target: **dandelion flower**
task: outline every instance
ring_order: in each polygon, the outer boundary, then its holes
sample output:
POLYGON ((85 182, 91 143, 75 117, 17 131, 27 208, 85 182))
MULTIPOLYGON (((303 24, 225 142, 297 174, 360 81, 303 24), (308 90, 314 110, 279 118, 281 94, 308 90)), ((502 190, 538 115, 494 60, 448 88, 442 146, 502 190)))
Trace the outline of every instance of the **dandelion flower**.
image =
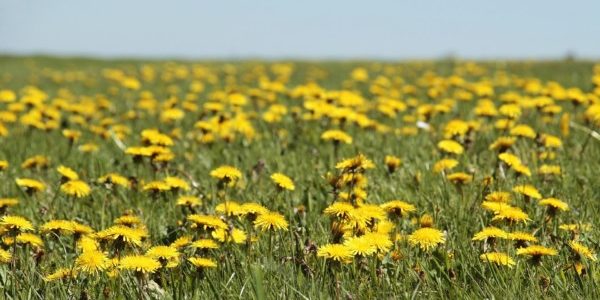
POLYGON ((263 231, 272 230, 288 230, 288 223, 285 219, 283 215, 275 212, 268 212, 262 214, 258 216, 254 222, 254 227, 263 231))
POLYGON ((204 269, 205 268, 216 268, 217 266, 216 262, 213 260, 207 258, 197 257, 192 257, 187 260, 191 263, 191 264, 198 268, 204 269))
POLYGON ((368 256, 375 253, 377 249, 373 244, 370 239, 364 237, 364 235, 359 237, 352 237, 348 239, 343 244, 348 247, 353 255, 368 256))
POLYGON ((16 181, 17 185, 23 188, 28 192, 36 192, 44 190, 47 187, 41 182, 33 179, 25 178, 18 178, 14 181, 16 181))
POLYGON ((148 256, 140 255, 130 255, 122 258, 119 262, 118 268, 122 270, 129 270, 134 271, 145 274, 148 273, 153 273, 160 268, 161 264, 157 259, 148 256))
POLYGON ((499 228, 495 227, 487 227, 475 234, 472 240, 476 241, 477 240, 484 240, 497 238, 500 239, 506 239, 509 237, 509 233, 499 228))
POLYGON ((433 228, 420 228, 413 232, 408 238, 409 243, 415 246, 419 246, 423 250, 427 251, 435 247, 439 244, 445 243, 445 238, 443 232, 437 229, 433 228))
POLYGON ((380 205, 380 207, 384 209, 386 212, 400 216, 401 215, 406 215, 410 212, 414 212, 416 209, 414 205, 405 202, 400 200, 393 200, 388 202, 387 202, 380 205))
POLYGON ((338 262, 347 263, 351 262, 353 255, 352 251, 348 246, 341 244, 329 244, 319 247, 317 254, 318 257, 323 257, 338 262))
POLYGON ((352 144, 352 137, 346 133, 340 130, 327 130, 321 135, 321 139, 322 139, 326 141, 332 141, 338 143, 352 144))
POLYGON ((49 282, 51 282, 60 280, 73 278, 75 277, 77 273, 75 270, 68 268, 59 268, 54 272, 43 277, 44 281, 49 282))
POLYGON ((437 145, 438 149, 442 150, 442 151, 447 153, 461 155, 464 151, 464 149, 462 145, 455 141, 451 140, 441 140, 437 145))
POLYGON ((10 230, 23 231, 31 231, 33 230, 33 226, 31 222, 24 218, 19 216, 7 215, 3 216, 0 220, 0 225, 10 230))
POLYGON ((512 189, 514 192, 522 194, 530 198, 536 199, 540 199, 543 197, 540 193, 534 186, 530 185, 518 185, 520 186, 516 186, 512 189))
POLYGON ((103 253, 99 251, 85 251, 76 259, 75 264, 78 270, 82 271, 82 272, 95 274, 101 271, 103 271, 109 267, 109 260, 107 256, 103 253))
POLYGON ((450 170, 457 166, 459 163, 457 160, 453 159, 442 159, 434 164, 433 168, 434 172, 438 173, 446 170, 450 170))
POLYGON ((547 199, 543 199, 538 202, 539 205, 546 206, 554 210, 558 210, 565 211, 569 210, 569 206, 567 203, 555 198, 545 198, 547 199))
POLYGON ((569 246, 574 253, 580 257, 589 259, 592 261, 596 261, 597 259, 596 255, 589 248, 582 244, 576 241, 569 241, 569 246))
POLYGON ((215 169, 210 172, 210 176, 226 182, 233 182, 241 178, 242 174, 237 168, 230 166, 225 165, 219 167, 215 169))
POLYGON ((533 245, 526 247, 517 249, 517 255, 527 256, 531 257, 536 260, 543 256, 554 256, 558 254, 557 250, 539 245, 533 245))
POLYGON ((515 262, 510 256, 505 253, 497 252, 492 252, 488 253, 485 253, 480 255, 480 259, 483 261, 496 264, 497 265, 507 266, 510 268, 515 265, 515 262))
POLYGON ((271 178, 278 188, 292 191, 296 188, 292 180, 287 176, 281 173, 275 173, 271 175, 271 178))
POLYGON ((343 160, 335 165, 336 169, 341 169, 345 173, 363 173, 365 170, 375 168, 375 164, 370 160, 363 155, 364 154, 360 154, 355 157, 343 160))
POLYGON ((83 181, 79 180, 70 180, 63 184, 62 184, 60 188, 62 192, 70 196, 73 196, 77 198, 80 198, 88 196, 91 192, 91 189, 88 184, 83 181))

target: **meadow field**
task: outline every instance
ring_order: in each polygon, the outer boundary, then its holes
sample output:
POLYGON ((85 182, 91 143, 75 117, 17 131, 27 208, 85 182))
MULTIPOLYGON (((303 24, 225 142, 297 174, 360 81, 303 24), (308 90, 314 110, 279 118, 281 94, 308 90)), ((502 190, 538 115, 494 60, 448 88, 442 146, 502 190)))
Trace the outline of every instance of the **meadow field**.
POLYGON ((0 65, 0 299, 310 299, 600 299, 600 272, 596 255, 600 246, 600 64, 582 61, 537 61, 508 62, 428 61, 381 62, 149 61, 3 56, 0 65))

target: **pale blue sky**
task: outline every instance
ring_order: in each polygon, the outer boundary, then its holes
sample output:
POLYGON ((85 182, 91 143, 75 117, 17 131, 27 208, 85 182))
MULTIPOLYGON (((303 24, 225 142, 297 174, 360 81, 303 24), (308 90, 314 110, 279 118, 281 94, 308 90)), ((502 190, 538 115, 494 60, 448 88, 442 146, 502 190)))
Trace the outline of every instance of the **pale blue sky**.
POLYGON ((317 1, 313 0, 293 1, 219 1, 88 0, 0 0, 0 53, 77 55, 111 57, 227 58, 371 58, 395 59, 440 57, 451 53, 466 58, 546 58, 561 57, 571 50, 579 57, 600 58, 600 1, 537 1, 516 0, 494 1, 445 1, 441 0, 403 1, 317 1))

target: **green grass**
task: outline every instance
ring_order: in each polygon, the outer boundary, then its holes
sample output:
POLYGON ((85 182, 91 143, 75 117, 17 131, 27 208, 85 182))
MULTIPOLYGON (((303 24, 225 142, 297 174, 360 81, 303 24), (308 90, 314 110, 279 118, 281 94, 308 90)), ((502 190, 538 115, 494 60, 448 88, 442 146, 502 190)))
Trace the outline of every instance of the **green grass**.
MULTIPOLYGON (((131 130, 121 141, 127 146, 141 145, 139 133, 146 128, 157 128, 166 134, 179 127, 183 133, 172 148, 175 157, 166 168, 155 170, 148 161, 137 165, 111 138, 103 139, 86 128, 69 121, 73 113, 62 111, 61 126, 80 130, 83 136, 72 146, 59 130, 41 131, 17 123, 5 123, 9 135, 0 138, 0 159, 9 161, 9 169, 0 172, 0 198, 19 197, 20 203, 7 212, 25 217, 37 227, 53 219, 72 219, 99 230, 112 226, 113 220, 129 210, 141 217, 151 236, 143 245, 127 252, 142 253, 151 246, 167 244, 194 231, 182 223, 187 213, 175 204, 178 194, 173 191, 156 196, 140 190, 120 188, 110 189, 95 183, 97 178, 111 171, 146 182, 174 175, 197 185, 188 193, 203 196, 205 213, 214 213, 217 198, 217 181, 209 176, 210 170, 225 164, 239 168, 245 176, 240 185, 226 189, 226 198, 240 202, 258 202, 286 216, 290 230, 259 234, 252 245, 224 243, 206 255, 219 265, 201 275, 183 258, 179 267, 160 271, 141 280, 126 271, 114 279, 103 273, 88 275, 82 273, 73 280, 46 282, 42 278, 60 267, 71 267, 80 252, 73 249, 73 237, 43 235, 43 252, 19 245, 14 272, 10 263, 0 265, 1 298, 26 299, 108 298, 113 299, 152 298, 166 299, 253 298, 319 299, 324 298, 368 299, 479 298, 600 298, 598 263, 585 260, 587 274, 580 276, 570 268, 574 261, 567 244, 572 235, 556 227, 565 223, 591 223, 592 230, 579 236, 583 243, 598 253, 600 204, 600 141, 573 127, 568 137, 562 137, 559 125, 560 114, 546 124, 538 111, 526 108, 518 123, 528 124, 538 132, 560 136, 564 144, 553 163, 561 166, 563 175, 548 179, 536 173, 542 163, 535 155, 537 147, 533 140, 520 139, 512 149, 534 173, 531 177, 516 177, 512 171, 504 178, 497 175, 490 189, 508 191, 518 184, 533 184, 546 197, 555 197, 567 202, 572 210, 560 213, 544 227, 545 209, 514 194, 514 204, 527 212, 532 220, 526 224, 496 226, 536 233, 540 243, 557 249, 560 255, 543 258, 539 267, 516 255, 511 242, 499 241, 498 250, 507 251, 517 262, 511 269, 482 262, 483 243, 470 241, 474 234, 490 224, 492 216, 481 208, 484 177, 495 174, 497 153, 487 148, 502 132, 493 128, 494 121, 484 121, 471 146, 459 158, 457 170, 472 173, 475 179, 460 191, 441 175, 431 172, 432 165, 443 156, 435 146, 443 137, 442 128, 450 119, 477 120, 472 110, 478 99, 458 103, 450 112, 434 116, 430 121, 433 131, 419 130, 417 136, 382 133, 348 124, 342 128, 355 139, 351 145, 341 145, 336 158, 332 144, 320 140, 321 132, 340 126, 328 119, 301 121, 292 113, 292 107, 302 107, 302 100, 290 98, 286 93, 276 93, 273 99, 291 110, 279 123, 270 124, 259 118, 269 105, 264 99, 244 107, 258 136, 250 141, 239 135, 231 143, 218 140, 209 146, 193 140, 195 122, 207 116, 200 112, 187 112, 184 119, 171 123, 159 122, 159 117, 136 108, 141 91, 151 91, 161 104, 171 97, 185 100, 192 74, 168 80, 160 76, 173 73, 174 68, 189 70, 202 65, 218 80, 199 79, 206 86, 195 101, 202 108, 212 92, 236 90, 249 94, 251 88, 259 88, 258 73, 275 79, 270 62, 218 62, 106 61, 75 58, 63 59, 43 57, 0 57, 0 88, 18 92, 32 84, 48 94, 48 106, 63 88, 71 91, 76 101, 104 94, 114 107, 91 115, 87 123, 97 125, 108 116, 131 130), (398 198, 415 205, 418 211, 396 222, 396 231, 403 236, 391 250, 403 258, 396 261, 389 254, 355 259, 351 264, 337 265, 316 256, 315 248, 331 242, 330 218, 321 212, 334 200, 323 174, 335 171, 336 161, 363 153, 378 166, 368 172, 367 202, 377 204, 398 198), (427 213, 433 216, 434 226, 447 234, 445 244, 427 253, 408 244, 404 238, 419 227, 411 219, 427 213), (150 65, 157 70, 157 78, 137 91, 128 90, 102 77, 105 68, 116 68, 138 77, 141 67, 150 65), (60 192, 60 176, 55 170, 60 164, 73 168, 93 188, 90 196, 77 200, 60 192), (44 182, 49 189, 29 196, 14 183, 18 177, 34 178, 44 182), (294 179, 296 191, 278 192, 268 177, 278 171, 294 179), (19 164, 35 154, 50 157, 49 169, 22 169, 19 164), (390 175, 382 162, 387 154, 402 158, 402 167, 390 175), (98 144, 99 151, 91 154, 78 151, 77 146, 87 142, 98 144), (142 113, 137 120, 125 120, 122 115, 130 109, 142 113), (264 161, 264 170, 253 173, 253 167, 264 161), (237 72, 227 74, 232 65, 237 72)), ((347 88, 352 69, 364 65, 373 81, 378 75, 404 79, 393 83, 393 88, 412 83, 418 88, 415 96, 402 96, 400 100, 418 99, 421 104, 439 102, 426 96, 427 88, 418 85, 419 78, 429 71, 447 77, 465 66, 464 62, 444 61, 436 62, 297 62, 286 86, 288 90, 313 80, 329 91, 347 88)), ((465 81, 474 82, 497 75, 499 71, 522 78, 535 78, 592 93, 593 62, 479 62, 487 71, 479 76, 465 75, 465 81)), ((402 120, 403 115, 415 115, 411 108, 392 119, 371 109, 366 115, 392 128, 415 125, 402 120)), ((575 106, 569 101, 556 101, 575 123, 597 131, 583 119, 586 106, 575 106)), ((497 86, 492 100, 500 107, 500 95, 510 90, 525 94, 517 85, 497 86)), ((375 101, 367 83, 354 83, 351 87, 370 101, 375 101)), ((257 233, 250 222, 230 218, 229 222, 249 233, 257 233)), ((10 103, 0 103, 0 111, 8 110, 10 103)), ((452 97, 453 86, 440 99, 452 97)), ((4 244, 0 247, 12 252, 12 247, 4 244)), ((113 248, 104 250, 112 257, 113 248)))

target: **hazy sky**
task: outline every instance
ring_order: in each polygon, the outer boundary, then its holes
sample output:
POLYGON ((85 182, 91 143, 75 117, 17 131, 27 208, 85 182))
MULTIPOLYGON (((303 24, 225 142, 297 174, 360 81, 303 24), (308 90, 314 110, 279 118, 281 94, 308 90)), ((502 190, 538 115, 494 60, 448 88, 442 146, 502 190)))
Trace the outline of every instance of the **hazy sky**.
POLYGON ((578 1, 531 1, 523 0, 485 1, 418 0, 412 1, 320 1, 308 0, 286 1, 231 1, 219 0, 207 1, 97 0, 0 0, 0 53, 78 55, 112 57, 233 58, 433 58, 450 54, 470 58, 543 58, 562 57, 570 50, 579 57, 600 58, 600 0, 578 1))

